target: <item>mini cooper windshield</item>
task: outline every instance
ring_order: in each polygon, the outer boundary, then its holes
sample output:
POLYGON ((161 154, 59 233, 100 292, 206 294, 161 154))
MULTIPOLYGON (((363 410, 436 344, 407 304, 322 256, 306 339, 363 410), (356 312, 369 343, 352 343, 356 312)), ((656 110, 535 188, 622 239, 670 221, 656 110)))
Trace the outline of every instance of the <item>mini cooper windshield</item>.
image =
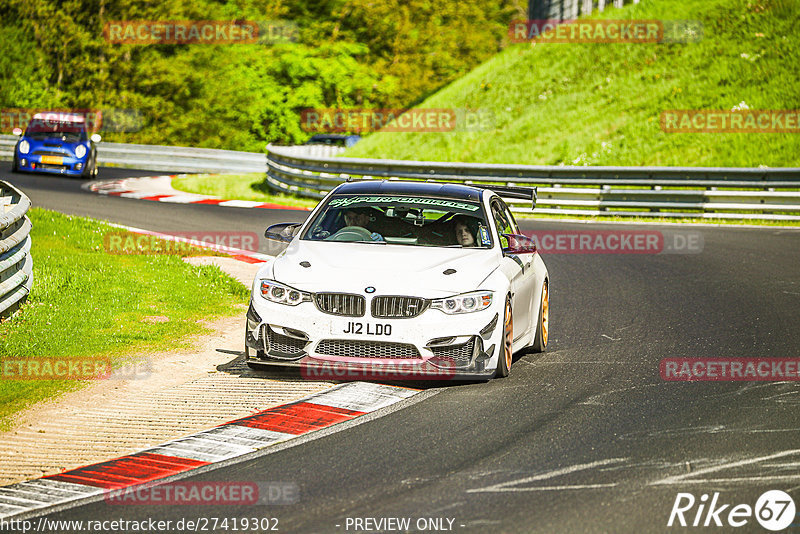
POLYGON ((24 136, 39 140, 54 139, 60 139, 67 142, 77 142, 86 141, 87 137, 86 130, 83 124, 79 123, 65 121, 45 120, 32 120, 26 129, 24 136))
POLYGON ((414 246, 491 248, 492 240, 481 203, 454 199, 389 195, 343 195, 332 197, 309 226, 302 239, 316 241, 362 242, 414 246))

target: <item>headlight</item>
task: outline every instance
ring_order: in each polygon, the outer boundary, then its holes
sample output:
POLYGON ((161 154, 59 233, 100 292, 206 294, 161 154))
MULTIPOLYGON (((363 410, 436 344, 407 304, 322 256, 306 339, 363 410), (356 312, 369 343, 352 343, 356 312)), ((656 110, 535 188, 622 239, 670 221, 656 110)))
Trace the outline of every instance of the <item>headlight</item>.
POLYGON ((28 154, 30 150, 30 145, 27 140, 23 140, 18 144, 19 152, 22 154, 28 154))
POLYGON ((438 309, 448 314, 456 314, 467 313, 484 310, 491 305, 493 296, 492 292, 488 291, 477 291, 446 298, 433 300, 431 304, 431 309, 438 309))
POLYGON ((303 302, 311 302, 311 294, 306 292, 301 291, 275 281, 266 279, 261 279, 261 293, 262 297, 273 302, 288 305, 295 306, 303 302))
POLYGON ((83 145, 78 145, 75 149, 75 156, 78 158, 83 158, 86 154, 87 150, 85 146, 83 145))

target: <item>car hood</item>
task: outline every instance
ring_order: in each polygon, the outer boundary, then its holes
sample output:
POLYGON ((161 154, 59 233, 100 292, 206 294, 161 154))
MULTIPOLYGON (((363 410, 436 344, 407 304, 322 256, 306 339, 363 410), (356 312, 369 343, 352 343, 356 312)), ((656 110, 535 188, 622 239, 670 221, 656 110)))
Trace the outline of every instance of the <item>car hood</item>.
POLYGON ((30 144, 30 151, 31 153, 37 150, 45 150, 51 152, 55 152, 64 154, 64 156, 74 156, 77 145, 84 145, 88 147, 88 141, 75 141, 77 142, 62 141, 58 138, 50 139, 35 139, 27 136, 23 138, 30 144))
POLYGON ((429 298, 441 297, 478 289, 480 284, 496 269, 499 263, 498 253, 494 250, 407 246, 364 243, 315 242, 295 240, 271 265, 272 276, 277 280, 301 290, 314 292, 327 291, 362 293, 367 286, 374 286, 377 294, 390 294, 411 295, 429 298), (307 262, 311 267, 303 267, 300 262, 307 262), (443 274, 449 270, 455 270, 450 274, 443 274))

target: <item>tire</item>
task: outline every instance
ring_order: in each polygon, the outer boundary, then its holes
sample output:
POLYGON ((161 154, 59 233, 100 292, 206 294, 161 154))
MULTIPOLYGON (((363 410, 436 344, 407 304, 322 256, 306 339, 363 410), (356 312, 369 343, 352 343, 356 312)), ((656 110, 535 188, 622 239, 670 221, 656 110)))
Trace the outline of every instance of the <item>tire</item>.
POLYGON ((549 288, 548 281, 545 279, 542 290, 542 296, 539 308, 537 327, 534 342, 531 349, 535 352, 543 352, 547 346, 549 334, 549 288))
POLYGON ((508 377, 512 365, 513 355, 512 345, 513 343, 513 311, 511 303, 511 298, 507 297, 504 311, 503 328, 503 342, 500 348, 500 352, 497 367, 495 373, 495 377, 500 378, 508 377))
POLYGON ((17 159, 16 154, 13 159, 12 167, 11 171, 16 173, 19 172, 18 160, 17 159))

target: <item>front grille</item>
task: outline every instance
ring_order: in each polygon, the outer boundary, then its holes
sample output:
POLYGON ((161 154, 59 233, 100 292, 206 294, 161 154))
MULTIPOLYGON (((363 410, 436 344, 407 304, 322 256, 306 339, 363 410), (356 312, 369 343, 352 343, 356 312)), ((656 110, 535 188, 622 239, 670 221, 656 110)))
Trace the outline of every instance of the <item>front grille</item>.
POLYGON ((413 359, 421 357, 415 345, 410 344, 353 340, 322 340, 315 351, 321 355, 337 356, 361 358, 413 359))
POLYGON ((362 295, 331 293, 318 293, 314 295, 315 303, 318 309, 325 313, 342 316, 361 317, 365 314, 365 299, 362 295))
POLYGON ((371 312, 373 317, 380 318, 412 318, 421 314, 429 306, 429 301, 418 297, 400 296, 380 296, 373 298, 371 305, 371 312))
POLYGON ((31 154, 36 155, 58 156, 61 157, 69 157, 69 154, 67 154, 63 152, 44 150, 36 150, 31 154))
POLYGON ((36 169, 57 169, 55 170, 69 169, 69 165, 44 164, 40 163, 36 163, 36 169))
POLYGON ((475 338, 473 337, 467 342, 459 345, 436 347, 430 347, 430 349, 436 357, 443 358, 452 359, 456 367, 463 367, 469 365, 474 350, 475 338))
POLYGON ((269 350, 274 350, 289 355, 298 355, 303 352, 307 341, 301 340, 278 333, 267 327, 267 335, 269 350))

